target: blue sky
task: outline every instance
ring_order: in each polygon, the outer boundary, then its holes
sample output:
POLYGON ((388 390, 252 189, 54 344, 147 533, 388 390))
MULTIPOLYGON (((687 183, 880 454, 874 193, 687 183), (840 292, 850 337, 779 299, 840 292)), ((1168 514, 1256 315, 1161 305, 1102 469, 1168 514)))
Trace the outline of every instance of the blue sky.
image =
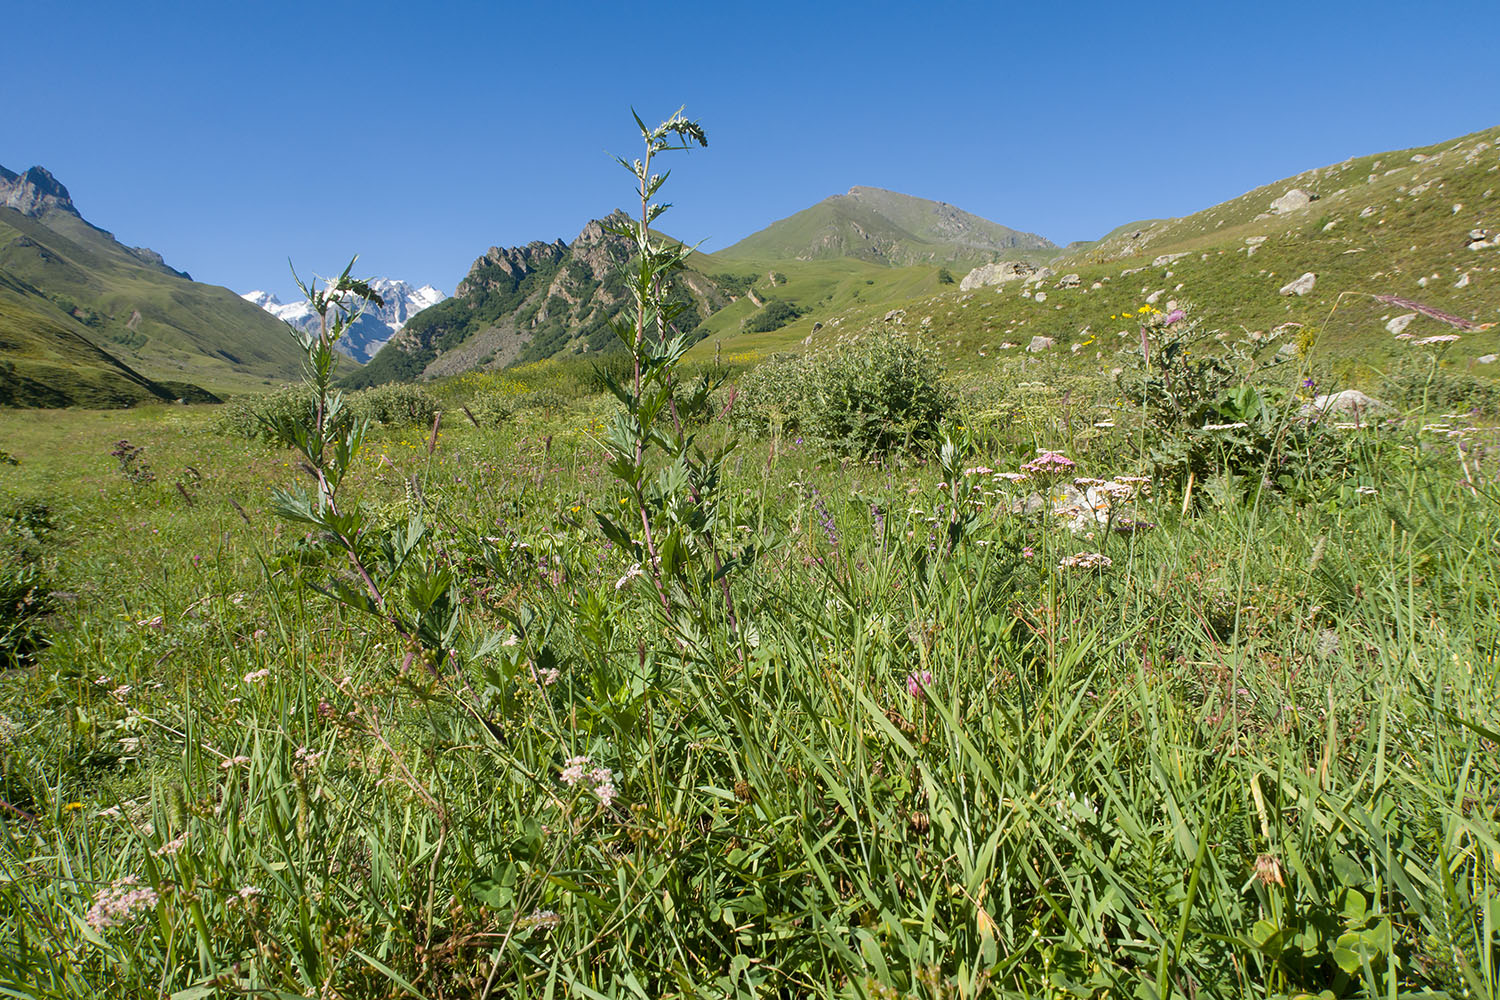
POLYGON ((682 105, 707 128, 711 148, 676 159, 663 229, 714 250, 856 183, 933 198, 1060 243, 1093 237, 1132 219, 1186 214, 1289 174, 1356 155, 1440 141, 1500 123, 1500 91, 1483 67, 1500 32, 1500 3, 958 4, 682 3, 117 3, 35 5, 25 21, 8 18, 0 163, 16 171, 41 163, 67 185, 84 216, 130 244, 150 246, 200 280, 289 296, 288 256, 304 271, 331 272, 359 252, 361 272, 433 283, 450 292, 486 247, 573 237, 586 221, 628 202, 630 180, 607 153, 635 154, 631 106, 655 122, 682 105))

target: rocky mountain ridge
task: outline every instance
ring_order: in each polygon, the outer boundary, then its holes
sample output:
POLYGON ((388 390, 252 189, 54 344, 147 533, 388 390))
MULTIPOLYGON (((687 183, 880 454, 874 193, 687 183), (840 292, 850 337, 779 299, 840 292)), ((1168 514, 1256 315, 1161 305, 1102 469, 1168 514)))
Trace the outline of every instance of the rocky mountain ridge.
MULTIPOLYGON (((632 244, 609 229, 630 223, 629 217, 618 211, 587 223, 572 241, 536 241, 510 248, 492 247, 476 260, 452 297, 416 315, 350 382, 356 385, 456 374, 469 369, 610 349, 616 340, 608 322, 626 306, 629 295, 617 268, 628 260, 632 244)), ((703 271, 690 268, 673 277, 669 294, 686 307, 678 325, 689 331, 733 298, 703 271)))

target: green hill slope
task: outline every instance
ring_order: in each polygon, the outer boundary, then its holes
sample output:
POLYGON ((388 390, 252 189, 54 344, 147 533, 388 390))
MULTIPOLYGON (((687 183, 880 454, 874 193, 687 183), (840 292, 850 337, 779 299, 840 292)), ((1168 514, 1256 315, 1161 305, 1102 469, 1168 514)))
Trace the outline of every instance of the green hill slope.
MULTIPOLYGON (((1030 357, 1025 349, 1035 335, 1054 339, 1050 356, 1063 355, 1073 363, 1109 367, 1114 350, 1131 342, 1136 326, 1125 316, 1148 303, 1162 310, 1186 306, 1210 328, 1232 336, 1257 331, 1287 344, 1299 338, 1314 343, 1314 360, 1350 372, 1390 371, 1436 348, 1441 366, 1500 376, 1500 306, 1500 127, 1429 146, 1360 157, 1288 177, 1187 217, 1129 224, 1050 263, 1042 278, 1018 279, 965 292, 954 288, 902 302, 907 328, 920 329, 959 365, 985 367, 1007 358, 1030 357), (1464 330, 1430 317, 1424 309, 1455 315, 1464 330), (1459 341, 1413 346, 1426 337, 1455 334, 1459 341), (1423 309, 1388 300, 1390 296, 1422 305, 1423 309), (1309 274, 1300 294, 1293 284, 1309 274)), ((814 342, 882 319, 892 300, 879 297, 882 308, 861 303, 824 318, 816 335, 809 316, 770 338, 746 335, 726 342, 726 349, 765 353, 811 336, 814 342)))
POLYGON ((870 187, 853 187, 847 194, 834 196, 775 223, 718 253, 721 258, 761 261, 820 260, 845 257, 894 266, 919 264, 978 263, 1002 259, 1045 259, 1058 253, 1054 244, 1039 235, 1019 232, 946 204, 870 187))
MULTIPOLYGON (((280 323, 226 288, 202 284, 171 268, 150 250, 122 246, 111 234, 88 223, 77 213, 65 188, 39 167, 20 175, 0 169, 0 300, 7 306, 0 316, 0 335, 8 346, 0 350, 0 358, 15 372, 45 356, 64 369, 86 357, 112 357, 116 363, 101 370, 134 372, 147 382, 170 380, 221 390, 247 389, 297 376, 301 353, 280 323), (76 352, 76 339, 92 344, 98 355, 76 352)), ((109 389, 89 370, 65 378, 53 367, 44 382, 55 390, 53 405, 122 405, 124 388, 109 389)))

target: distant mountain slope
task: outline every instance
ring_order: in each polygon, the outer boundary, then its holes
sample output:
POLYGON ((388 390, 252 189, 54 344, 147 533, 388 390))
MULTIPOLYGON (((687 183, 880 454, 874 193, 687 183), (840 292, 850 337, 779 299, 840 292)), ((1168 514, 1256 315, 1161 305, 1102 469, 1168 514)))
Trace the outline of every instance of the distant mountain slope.
POLYGON ((978 263, 1007 258, 1056 255, 1056 245, 1038 235, 1020 232, 948 205, 877 188, 856 186, 844 195, 833 196, 777 222, 716 254, 723 259, 773 262, 783 260, 813 260, 846 257, 895 266, 919 264, 978 263))
POLYGON ((36 166, 19 175, 0 166, 0 298, 8 304, 0 321, 0 361, 8 365, 11 396, 22 377, 31 385, 52 382, 58 390, 51 405, 122 405, 129 390, 102 388, 127 371, 156 386, 165 380, 236 389, 293 377, 300 371, 301 353, 280 323, 226 289, 194 282, 187 274, 169 267, 155 251, 125 246, 81 217, 66 188, 44 169, 36 166), (107 376, 80 371, 74 379, 59 376, 56 365, 84 364, 69 343, 79 338, 116 362, 107 376), (44 356, 54 357, 45 380, 27 372, 44 356))
MULTIPOLYGON (((415 287, 404 281, 386 278, 371 279, 370 285, 382 298, 384 305, 377 309, 372 305, 360 314, 336 345, 337 349, 346 356, 360 362, 368 361, 396 334, 402 329, 411 316, 444 300, 447 295, 429 284, 415 287)), ((306 332, 315 332, 318 323, 314 310, 304 301, 282 304, 274 294, 262 291, 254 291, 241 294, 243 299, 263 309, 277 318, 306 332)))
MULTIPOLYGON (((951 356, 965 364, 1021 355, 1034 335, 1054 339, 1052 350, 1106 368, 1115 349, 1132 344, 1137 330, 1128 316, 1147 303, 1165 311, 1185 305, 1209 328, 1235 338, 1251 332, 1289 352, 1311 345, 1311 363, 1359 378, 1425 362, 1436 351, 1441 367, 1500 377, 1500 127, 1430 145, 1363 156, 1299 173, 1182 218, 1133 223, 1048 264, 1051 272, 968 291, 955 290, 909 303, 906 314, 951 356)), ((844 329, 871 320, 867 311, 845 315, 844 329)), ((752 338, 740 338, 735 349, 748 349, 752 338)))
MULTIPOLYGON (((571 243, 534 241, 522 247, 492 248, 477 260, 452 297, 413 316, 364 369, 349 376, 349 384, 358 386, 460 373, 467 370, 545 358, 564 353, 612 350, 616 341, 608 322, 628 304, 628 294, 617 269, 631 251, 628 241, 607 231, 604 225, 629 221, 618 211, 604 220, 590 221, 571 243)), ((693 267, 673 277, 669 294, 687 307, 678 327, 690 331, 734 297, 703 270, 714 258, 695 254, 693 267)))

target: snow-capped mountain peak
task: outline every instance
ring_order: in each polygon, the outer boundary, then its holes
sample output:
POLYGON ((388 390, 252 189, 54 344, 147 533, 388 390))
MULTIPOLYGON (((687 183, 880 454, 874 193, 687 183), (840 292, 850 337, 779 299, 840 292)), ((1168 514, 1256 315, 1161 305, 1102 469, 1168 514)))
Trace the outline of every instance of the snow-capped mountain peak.
MULTIPOLYGON (((404 281, 386 278, 377 278, 370 281, 371 288, 381 297, 385 304, 379 308, 369 305, 335 346, 345 355, 362 362, 367 361, 417 313, 444 300, 448 295, 431 285, 415 287, 404 281)), ((317 317, 305 300, 283 305, 273 293, 257 290, 240 295, 246 300, 305 332, 312 332, 317 324, 317 317)))

